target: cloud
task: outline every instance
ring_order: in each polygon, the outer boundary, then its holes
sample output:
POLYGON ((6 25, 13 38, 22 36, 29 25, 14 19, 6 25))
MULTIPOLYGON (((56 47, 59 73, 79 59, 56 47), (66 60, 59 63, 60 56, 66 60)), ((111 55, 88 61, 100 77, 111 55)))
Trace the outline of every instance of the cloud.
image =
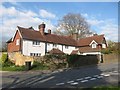
POLYGON ((105 34, 105 35, 108 41, 109 40, 116 41, 117 43, 118 39, 118 25, 115 24, 111 22, 107 23, 103 26, 101 28, 100 26, 101 32, 99 33, 104 34, 105 34))
POLYGON ((42 18, 55 18, 56 16, 56 15, 47 11, 43 9, 39 11, 39 13, 42 18))
POLYGON ((107 40, 118 41, 118 26, 115 22, 114 24, 114 20, 110 19, 102 20, 95 19, 91 19, 91 21, 89 18, 88 22, 93 28, 94 26, 98 34, 104 34, 107 40))
POLYGON ((38 14, 34 12, 29 10, 27 12, 26 10, 22 11, 18 10, 14 7, 13 6, 8 8, 7 8, 2 5, 0 9, 1 12, 2 9, 2 15, 0 12, 0 17, 1 16, 3 20, 4 21, 0 22, 0 27, 2 27, 0 31, 1 34, 2 32, 2 36, 1 35, 0 37, 2 37, 3 41, 4 40, 7 40, 11 38, 11 36, 12 38, 16 30, 17 25, 18 26, 20 26, 28 28, 28 27, 33 26, 34 29, 37 30, 38 30, 38 25, 42 23, 43 21, 46 25, 46 29, 51 29, 51 30, 55 28, 55 27, 50 20, 46 19, 43 19, 39 18, 39 14, 38 14))

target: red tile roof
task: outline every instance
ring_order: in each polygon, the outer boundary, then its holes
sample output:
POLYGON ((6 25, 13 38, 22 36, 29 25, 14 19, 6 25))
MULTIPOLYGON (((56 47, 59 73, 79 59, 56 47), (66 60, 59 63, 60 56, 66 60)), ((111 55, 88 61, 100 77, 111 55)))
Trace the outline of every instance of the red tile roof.
POLYGON ((40 32, 35 30, 31 30, 27 28, 23 28, 18 26, 18 28, 22 36, 22 38, 27 39, 33 40, 37 40, 47 42, 59 44, 69 45, 74 46, 78 45, 77 44, 76 40, 73 39, 69 37, 57 35, 53 34, 45 33, 45 35, 41 35, 41 33, 40 32))
POLYGON ((51 54, 63 54, 65 53, 60 50, 55 48, 54 48, 50 51, 48 52, 51 54))
POLYGON ((98 35, 84 38, 80 38, 82 39, 76 41, 76 39, 75 41, 72 37, 66 36, 62 36, 53 34, 45 33, 45 35, 42 35, 39 31, 32 29, 20 27, 18 25, 18 28, 21 34, 23 39, 36 40, 46 42, 60 44, 74 46, 88 46, 94 39, 96 43, 97 41, 98 44, 102 44, 102 42, 105 38, 104 39, 104 35, 98 35))
POLYGON ((104 35, 95 35, 97 36, 85 37, 87 38, 82 38, 79 40, 78 41, 78 46, 86 46, 90 44, 93 40, 99 44, 102 44, 103 38, 104 40, 104 35))
POLYGON ((71 53, 71 55, 76 54, 78 54, 78 51, 80 50, 73 50, 71 53))
POLYGON ((98 48, 93 48, 89 46, 84 46, 86 47, 81 47, 80 46, 79 51, 83 53, 86 52, 96 52, 101 50, 101 49, 97 47, 98 48))

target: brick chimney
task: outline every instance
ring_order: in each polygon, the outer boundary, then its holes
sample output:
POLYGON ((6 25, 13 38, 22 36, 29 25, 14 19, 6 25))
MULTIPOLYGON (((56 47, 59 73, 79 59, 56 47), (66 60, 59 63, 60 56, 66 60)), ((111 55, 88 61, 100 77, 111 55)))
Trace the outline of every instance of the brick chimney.
POLYGON ((45 29, 45 24, 43 23, 38 26, 38 27, 41 34, 44 35, 45 29))
POLYGON ((51 34, 51 30, 49 29, 48 28, 48 33, 51 34))
POLYGON ((78 33, 74 33, 72 36, 73 39, 78 40, 78 33))

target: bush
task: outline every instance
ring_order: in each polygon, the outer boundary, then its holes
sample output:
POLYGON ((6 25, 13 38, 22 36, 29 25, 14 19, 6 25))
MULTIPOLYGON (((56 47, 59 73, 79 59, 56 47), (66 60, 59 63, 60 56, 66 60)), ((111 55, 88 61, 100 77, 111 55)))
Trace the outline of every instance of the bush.
POLYGON ((69 67, 73 67, 78 57, 78 55, 68 55, 67 58, 67 62, 69 66, 69 67))
POLYGON ((105 54, 109 54, 112 53, 112 50, 108 49, 105 49, 101 50, 101 53, 105 54))
POLYGON ((33 63, 32 70, 40 70, 47 69, 49 68, 45 65, 37 61, 34 61, 33 63))
POLYGON ((63 54, 65 55, 57 55, 54 54, 50 55, 45 55, 44 58, 49 60, 50 59, 65 59, 67 55, 63 54))
POLYGON ((2 56, 0 61, 2 62, 0 63, 2 67, 6 67, 9 66, 7 67, 14 65, 9 59, 7 54, 3 53, 2 52, 2 56))
POLYGON ((2 64, 6 62, 7 62, 8 58, 8 55, 4 53, 2 53, 1 62, 2 64))

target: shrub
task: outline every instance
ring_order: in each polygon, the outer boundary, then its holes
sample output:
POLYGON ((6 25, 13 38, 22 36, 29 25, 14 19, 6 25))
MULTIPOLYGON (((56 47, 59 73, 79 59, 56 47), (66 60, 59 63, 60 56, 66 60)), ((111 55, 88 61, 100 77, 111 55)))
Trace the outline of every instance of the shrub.
POLYGON ((49 68, 45 65, 37 61, 34 61, 33 63, 32 70, 39 70, 46 69, 49 68))
POLYGON ((73 67, 78 57, 78 55, 68 55, 67 58, 67 62, 69 66, 69 67, 73 67))
POLYGON ((2 53, 1 62, 1 66, 4 67, 10 66, 14 65, 10 60, 8 57, 8 55, 4 53, 2 53))
POLYGON ((6 62, 7 62, 8 58, 8 55, 4 53, 2 53, 1 62, 2 64, 6 62))
POLYGON ((105 54, 109 54, 112 53, 112 50, 108 49, 105 49, 101 50, 101 53, 105 54))

